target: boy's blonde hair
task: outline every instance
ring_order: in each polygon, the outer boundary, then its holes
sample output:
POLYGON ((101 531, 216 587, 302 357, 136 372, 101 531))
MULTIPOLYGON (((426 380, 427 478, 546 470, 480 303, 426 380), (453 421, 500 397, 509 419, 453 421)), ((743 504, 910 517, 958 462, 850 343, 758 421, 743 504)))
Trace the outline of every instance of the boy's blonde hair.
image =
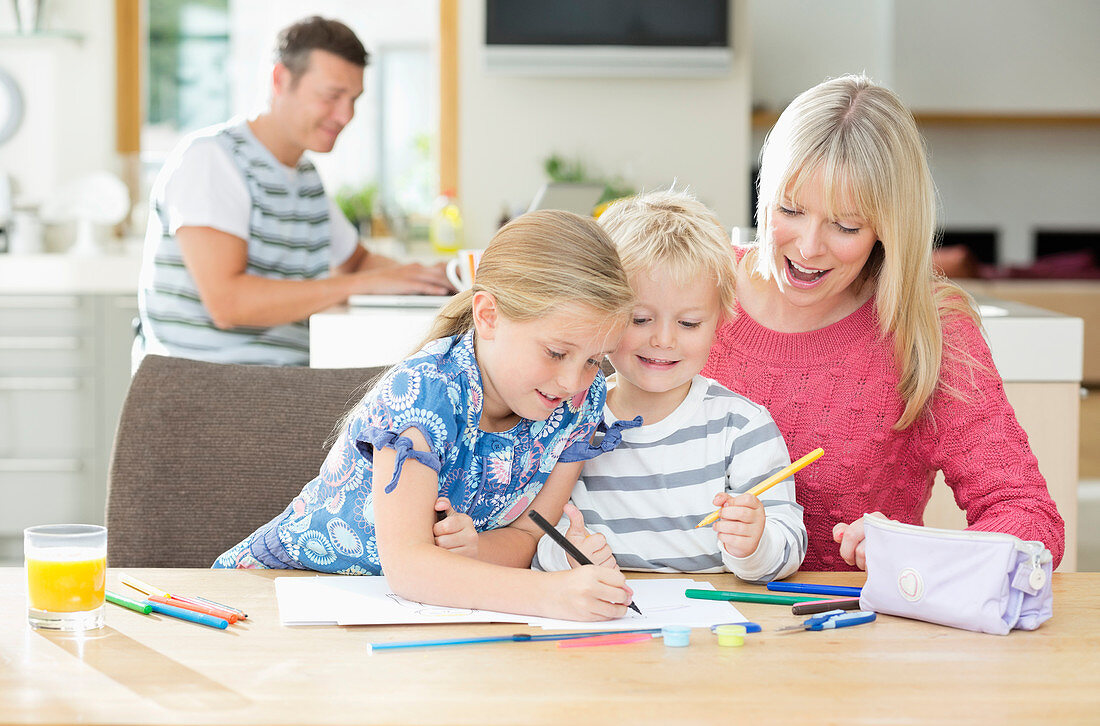
POLYGON ((673 189, 643 193, 614 202, 600 217, 599 221, 617 247, 624 268, 629 278, 659 268, 668 270, 676 281, 682 285, 697 284, 700 279, 712 278, 717 284, 720 308, 725 318, 733 314, 735 303, 734 268, 735 260, 730 238, 713 212, 687 191, 673 189))
POLYGON ((502 316, 517 322, 529 321, 563 309, 602 318, 609 329, 627 320, 635 298, 614 246, 606 233, 594 220, 560 210, 541 210, 519 216, 498 231, 480 258, 471 289, 459 293, 438 314, 425 341, 462 334, 473 328, 472 299, 474 292, 485 291, 492 294, 502 316))
POLYGON ((800 187, 821 170, 828 214, 832 216, 853 212, 864 218, 878 237, 858 284, 874 284, 879 328, 884 336, 893 336, 895 360, 899 370, 898 392, 906 406, 894 429, 904 429, 917 420, 939 383, 943 352, 942 315, 951 312, 968 315, 977 321, 970 299, 961 289, 935 275, 932 260, 936 221, 936 197, 923 142, 912 114, 894 93, 861 75, 848 75, 821 83, 801 94, 789 105, 768 134, 762 150, 757 213, 757 253, 746 256, 745 263, 764 279, 784 279, 777 269, 770 219, 785 195, 797 196, 800 187), (852 210, 838 208, 843 200, 855 205, 852 210))

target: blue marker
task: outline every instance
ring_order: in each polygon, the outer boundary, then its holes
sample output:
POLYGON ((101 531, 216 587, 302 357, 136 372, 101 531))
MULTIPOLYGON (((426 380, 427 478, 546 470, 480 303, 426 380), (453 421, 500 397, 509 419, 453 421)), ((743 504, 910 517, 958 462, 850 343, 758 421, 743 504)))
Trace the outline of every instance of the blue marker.
POLYGON ((767 589, 772 591, 827 595, 847 597, 860 597, 862 588, 858 587, 802 583, 768 582, 767 589))
POLYGON ((173 606, 147 600, 143 603, 152 606, 152 612, 158 613, 212 627, 222 629, 227 629, 229 622, 225 619, 173 606))

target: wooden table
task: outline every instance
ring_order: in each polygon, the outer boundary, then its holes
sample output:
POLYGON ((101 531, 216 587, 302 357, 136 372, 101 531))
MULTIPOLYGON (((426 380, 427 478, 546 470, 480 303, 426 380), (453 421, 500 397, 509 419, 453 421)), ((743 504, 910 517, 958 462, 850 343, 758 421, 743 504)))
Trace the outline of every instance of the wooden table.
MULTIPOLYGON (((32 630, 25 624, 23 573, 20 568, 2 568, 0 580, 0 723, 164 724, 523 723, 565 724, 770 723, 1097 723, 1100 714, 1100 573, 1055 574, 1055 616, 1038 630, 995 637, 886 616, 871 624, 836 631, 776 633, 773 629, 799 621, 786 606, 738 604, 742 612, 765 627, 741 648, 720 648, 708 630, 693 630, 690 648, 667 648, 660 640, 617 646, 559 649, 554 642, 500 643, 367 654, 367 642, 483 634, 506 634, 527 629, 513 624, 400 627, 281 627, 272 580, 287 573, 174 569, 109 571, 108 587, 119 590, 119 572, 127 572, 170 591, 198 594, 246 609, 250 620, 223 631, 108 606, 108 626, 83 637, 32 630)), ((799 573, 793 580, 860 585, 863 575, 799 573)), ((698 576, 723 589, 764 590, 740 584, 732 575, 698 576)))

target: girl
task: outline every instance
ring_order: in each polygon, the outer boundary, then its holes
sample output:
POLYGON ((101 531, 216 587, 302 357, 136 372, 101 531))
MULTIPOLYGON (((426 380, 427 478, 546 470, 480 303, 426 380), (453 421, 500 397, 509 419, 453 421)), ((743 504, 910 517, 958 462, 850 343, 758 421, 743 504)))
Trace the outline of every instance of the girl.
POLYGON ((937 471, 942 471, 972 529, 1004 532, 1045 543, 1059 562, 1064 546, 1064 526, 1003 389, 969 298, 960 288, 934 275, 931 258, 936 226, 935 194, 922 142, 912 115, 896 95, 861 76, 846 76, 819 84, 793 100, 770 132, 761 155, 757 246, 741 254, 736 277, 740 314, 720 329, 703 374, 768 407, 795 459, 820 446, 827 455, 798 475, 797 493, 810 539, 803 570, 864 569, 862 514, 875 512, 906 523, 919 524, 937 471))
POLYGON ((597 566, 567 572, 543 573, 527 570, 541 532, 525 514, 532 509, 557 522, 584 460, 600 452, 587 443, 601 417, 606 391, 599 363, 616 345, 629 317, 633 295, 610 240, 594 221, 561 211, 540 211, 522 216, 500 230, 482 255, 474 285, 443 307, 423 348, 389 371, 348 415, 320 473, 281 514, 216 560, 215 567, 299 568, 350 574, 384 574, 396 594, 419 602, 582 620, 622 617, 632 596, 621 573, 597 566))

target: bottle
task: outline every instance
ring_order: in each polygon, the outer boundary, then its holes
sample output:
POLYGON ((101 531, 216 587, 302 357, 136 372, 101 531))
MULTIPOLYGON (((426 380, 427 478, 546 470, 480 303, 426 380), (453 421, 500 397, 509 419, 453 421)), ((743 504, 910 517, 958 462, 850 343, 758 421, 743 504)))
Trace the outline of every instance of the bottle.
POLYGON ((429 236, 433 249, 440 253, 451 253, 463 247, 463 220, 453 190, 447 189, 434 202, 429 232, 429 236))

